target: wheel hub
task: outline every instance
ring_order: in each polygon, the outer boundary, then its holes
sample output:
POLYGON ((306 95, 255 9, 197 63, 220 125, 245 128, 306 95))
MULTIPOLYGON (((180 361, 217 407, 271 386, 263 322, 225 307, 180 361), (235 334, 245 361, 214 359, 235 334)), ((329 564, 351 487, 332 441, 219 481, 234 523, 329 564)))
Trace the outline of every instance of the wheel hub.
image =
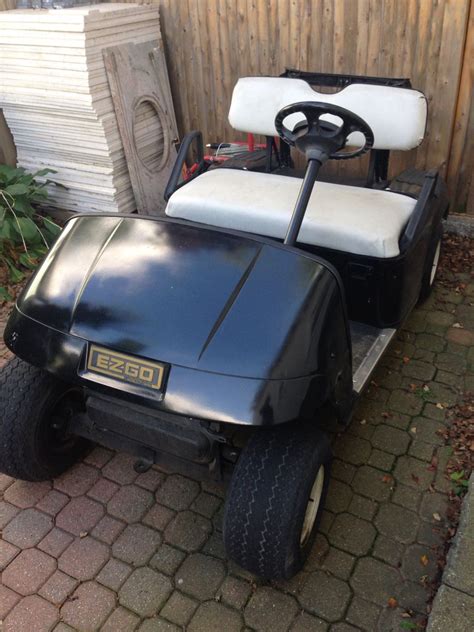
POLYGON ((316 519, 321 500, 324 483, 325 473, 323 464, 321 465, 316 475, 309 497, 301 533, 300 540, 300 545, 303 546, 307 541, 313 529, 316 519))

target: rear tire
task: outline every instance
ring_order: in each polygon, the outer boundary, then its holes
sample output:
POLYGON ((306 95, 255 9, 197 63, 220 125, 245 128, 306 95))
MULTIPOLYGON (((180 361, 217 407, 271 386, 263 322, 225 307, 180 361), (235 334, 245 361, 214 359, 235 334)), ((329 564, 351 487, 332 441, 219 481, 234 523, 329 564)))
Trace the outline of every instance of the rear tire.
POLYGON ((331 452, 329 442, 326 436, 307 423, 301 422, 256 432, 245 447, 237 463, 228 491, 224 519, 224 541, 228 555, 243 568, 267 579, 289 578, 302 568, 311 548, 318 529, 329 483, 331 452))
POLYGON ((70 416, 84 409, 83 395, 81 390, 58 380, 46 372, 30 365, 17 358, 13 358, 0 372, 0 471, 12 477, 30 481, 48 480, 60 474, 71 466, 84 452, 88 445, 87 441, 69 434, 67 428, 70 416))

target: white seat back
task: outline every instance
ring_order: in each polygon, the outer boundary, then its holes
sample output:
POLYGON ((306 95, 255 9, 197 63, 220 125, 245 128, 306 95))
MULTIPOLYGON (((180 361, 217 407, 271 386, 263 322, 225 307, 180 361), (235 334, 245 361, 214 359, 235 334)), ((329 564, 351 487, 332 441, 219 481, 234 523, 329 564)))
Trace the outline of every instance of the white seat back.
MULTIPOLYGON (((303 101, 316 101, 340 106, 353 112, 366 121, 374 133, 374 149, 407 150, 417 147, 424 138, 427 114, 427 104, 425 96, 421 92, 410 89, 368 84, 352 84, 333 94, 320 93, 312 89, 310 85, 302 79, 263 77, 249 77, 239 79, 234 89, 228 119, 233 128, 243 132, 273 136, 277 134, 274 124, 275 116, 284 106, 303 101)), ((358 133, 350 135, 348 144, 360 145, 362 135, 358 133)), ((298 115, 292 115, 284 124, 290 127, 304 118, 298 115)))

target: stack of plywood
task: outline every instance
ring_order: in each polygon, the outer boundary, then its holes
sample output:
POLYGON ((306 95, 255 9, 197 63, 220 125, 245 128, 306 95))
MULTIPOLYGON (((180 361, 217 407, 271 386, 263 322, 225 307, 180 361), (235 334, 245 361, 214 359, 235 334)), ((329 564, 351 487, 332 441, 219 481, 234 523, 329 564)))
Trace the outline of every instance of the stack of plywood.
MULTIPOLYGON (((75 211, 130 212, 136 208, 103 60, 103 49, 130 42, 139 43, 160 40, 159 10, 157 6, 113 3, 77 7, 63 10, 17 10, 0 12, 0 104, 15 140, 19 165, 31 170, 49 167, 58 172, 50 178, 65 186, 50 187, 50 205, 61 209, 75 211)), ((137 134, 146 138, 149 126, 157 125, 145 112, 135 122, 137 134)), ((150 129, 151 136, 156 130, 150 129)))

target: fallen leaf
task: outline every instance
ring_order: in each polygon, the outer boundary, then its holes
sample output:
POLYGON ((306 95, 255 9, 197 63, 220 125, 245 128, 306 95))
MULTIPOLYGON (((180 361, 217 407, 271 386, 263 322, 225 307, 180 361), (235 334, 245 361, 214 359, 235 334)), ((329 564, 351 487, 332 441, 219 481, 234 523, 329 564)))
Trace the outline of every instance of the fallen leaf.
POLYGON ((387 474, 385 474, 382 478, 382 482, 386 483, 390 483, 392 482, 392 478, 391 475, 387 474))
POLYGON ((436 408, 441 409, 441 410, 445 408, 444 407, 443 404, 438 402, 437 404, 436 402, 436 408))
POLYGON ((396 608, 398 604, 397 600, 393 597, 390 597, 387 602, 388 606, 388 607, 392 608, 396 608))
POLYGON ((412 473, 411 472, 411 476, 412 480, 418 484, 419 482, 419 477, 416 475, 412 473))
POLYGON ((434 520, 435 520, 439 522, 441 521, 441 517, 439 513, 438 512, 434 512, 433 515, 434 520))
POLYGON ((455 323, 451 326, 454 328, 463 328, 463 325, 460 323, 455 323))
POLYGON ((362 419, 360 422, 361 425, 366 425, 367 423, 366 419, 362 419))
POLYGON ((87 531, 83 531, 81 532, 80 532, 79 536, 81 539, 86 537, 87 535, 88 537, 88 533, 87 531))
POLYGON ((420 557, 420 561, 423 566, 427 566, 429 561, 427 555, 425 554, 420 557))
POLYGON ((425 384, 424 386, 423 384, 423 391, 426 392, 430 392, 430 388, 425 384))
POLYGON ((410 427, 410 432, 414 433, 415 435, 417 431, 417 428, 416 427, 412 427, 411 429, 410 427))
POLYGON ((408 356, 404 356, 403 358, 403 362, 404 364, 408 364, 410 362, 410 358, 408 356))

